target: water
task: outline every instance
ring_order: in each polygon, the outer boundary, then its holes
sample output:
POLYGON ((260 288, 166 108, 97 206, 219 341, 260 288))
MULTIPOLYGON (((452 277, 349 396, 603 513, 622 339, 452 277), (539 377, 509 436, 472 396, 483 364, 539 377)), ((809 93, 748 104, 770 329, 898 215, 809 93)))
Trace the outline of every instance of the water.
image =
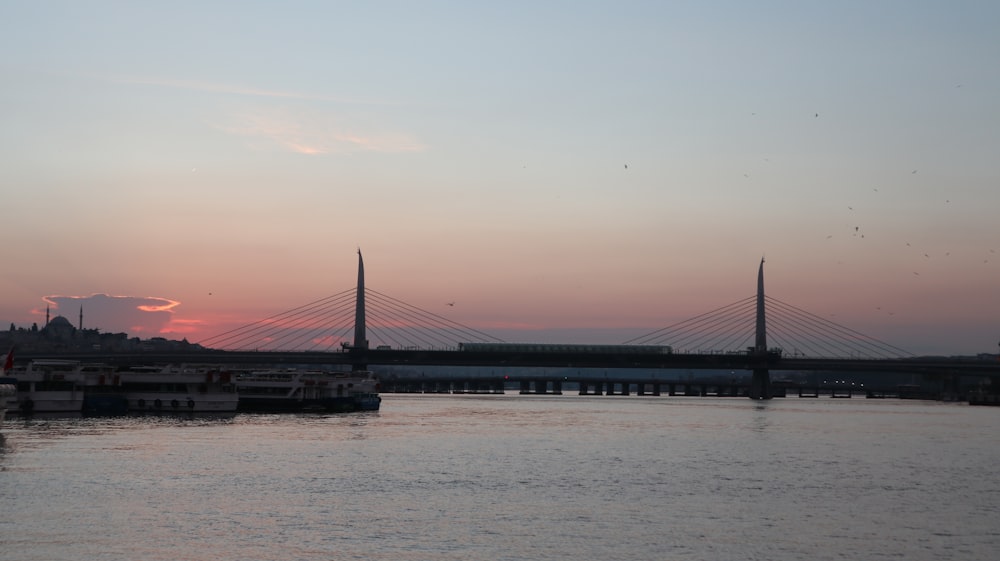
POLYGON ((821 560, 826 559, 993 560, 1000 549, 999 408, 893 400, 787 398, 764 403, 741 399, 661 397, 385 395, 381 412, 340 415, 242 415, 226 420, 153 418, 6 421, 0 464, 0 559, 7 561, 110 560, 482 560, 821 560))

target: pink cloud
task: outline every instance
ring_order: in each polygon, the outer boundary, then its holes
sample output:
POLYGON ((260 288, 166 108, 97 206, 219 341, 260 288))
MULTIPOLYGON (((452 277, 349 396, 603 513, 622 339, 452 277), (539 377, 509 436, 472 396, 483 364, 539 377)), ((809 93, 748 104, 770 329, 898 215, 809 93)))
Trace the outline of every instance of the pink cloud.
POLYGON ((366 128, 357 126, 349 127, 330 114, 319 111, 295 112, 265 108, 256 108, 243 111, 232 119, 232 123, 216 127, 226 133, 247 138, 253 141, 262 140, 292 152, 308 155, 362 151, 393 153, 423 151, 424 145, 405 133, 375 131, 363 133, 351 129, 366 128))

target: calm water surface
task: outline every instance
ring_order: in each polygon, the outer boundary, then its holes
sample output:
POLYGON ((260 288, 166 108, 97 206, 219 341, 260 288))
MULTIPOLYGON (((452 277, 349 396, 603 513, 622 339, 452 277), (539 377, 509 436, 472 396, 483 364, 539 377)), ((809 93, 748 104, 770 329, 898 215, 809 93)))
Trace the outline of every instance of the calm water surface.
POLYGON ((6 421, 0 453, 0 559, 5 560, 441 560, 820 560, 824 559, 993 560, 1000 557, 1000 408, 890 400, 778 399, 765 403, 741 399, 615 396, 471 396, 385 395, 381 412, 343 415, 242 415, 229 419, 127 418, 6 421))

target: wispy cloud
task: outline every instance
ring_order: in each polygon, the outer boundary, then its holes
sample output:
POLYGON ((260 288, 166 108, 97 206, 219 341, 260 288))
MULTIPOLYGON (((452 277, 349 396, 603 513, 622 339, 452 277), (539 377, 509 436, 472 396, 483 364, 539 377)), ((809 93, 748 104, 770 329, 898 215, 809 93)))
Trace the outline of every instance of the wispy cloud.
POLYGON ((288 103, 316 101, 346 105, 392 106, 400 104, 391 101, 341 97, 285 90, 277 90, 240 85, 169 78, 128 76, 107 78, 116 83, 176 89, 226 95, 262 98, 257 107, 248 107, 238 110, 215 127, 227 133, 249 139, 256 149, 271 149, 276 146, 284 150, 307 155, 367 151, 394 153, 423 151, 425 146, 408 133, 388 131, 383 127, 369 123, 346 123, 341 114, 336 115, 313 104, 296 104, 306 106, 295 111, 267 106, 265 100, 275 101, 282 100, 288 103))
POLYGON ((409 134, 398 132, 380 132, 372 125, 348 125, 332 115, 321 111, 302 111, 294 112, 284 109, 254 108, 245 110, 233 115, 229 123, 217 125, 218 129, 231 134, 244 137, 252 141, 265 141, 268 145, 281 147, 286 150, 302 154, 311 155, 357 151, 368 151, 392 153, 423 151, 425 146, 409 134))
POLYGON ((110 79, 118 83, 171 88, 212 93, 246 96, 301 100, 321 101, 337 103, 383 105, 395 104, 387 101, 369 100, 332 96, 300 92, 265 89, 239 85, 176 79, 133 77, 119 77, 110 79))

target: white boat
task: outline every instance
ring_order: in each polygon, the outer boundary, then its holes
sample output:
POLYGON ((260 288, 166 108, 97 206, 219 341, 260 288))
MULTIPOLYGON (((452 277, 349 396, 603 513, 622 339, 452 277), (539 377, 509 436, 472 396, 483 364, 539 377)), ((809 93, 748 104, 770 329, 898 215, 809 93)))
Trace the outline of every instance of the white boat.
POLYGON ((125 398, 128 413, 170 414, 181 413, 208 414, 235 414, 238 402, 238 396, 230 374, 217 368, 180 365, 161 367, 136 367, 119 371, 114 374, 113 390, 125 398))
POLYGON ((8 377, 0 377, 0 425, 2 425, 6 415, 8 407, 8 400, 12 398, 16 395, 16 379, 8 377))
POLYGON ((379 410, 381 399, 378 393, 380 388, 377 376, 370 371, 324 371, 288 369, 252 371, 238 374, 235 379, 239 400, 239 410, 253 412, 297 412, 301 411, 344 412, 379 410))
POLYGON ((81 413, 84 399, 84 376, 80 362, 71 360, 36 359, 28 362, 25 366, 8 371, 6 375, 16 380, 16 397, 7 401, 9 413, 21 416, 29 416, 35 414, 46 414, 61 415, 81 413))

